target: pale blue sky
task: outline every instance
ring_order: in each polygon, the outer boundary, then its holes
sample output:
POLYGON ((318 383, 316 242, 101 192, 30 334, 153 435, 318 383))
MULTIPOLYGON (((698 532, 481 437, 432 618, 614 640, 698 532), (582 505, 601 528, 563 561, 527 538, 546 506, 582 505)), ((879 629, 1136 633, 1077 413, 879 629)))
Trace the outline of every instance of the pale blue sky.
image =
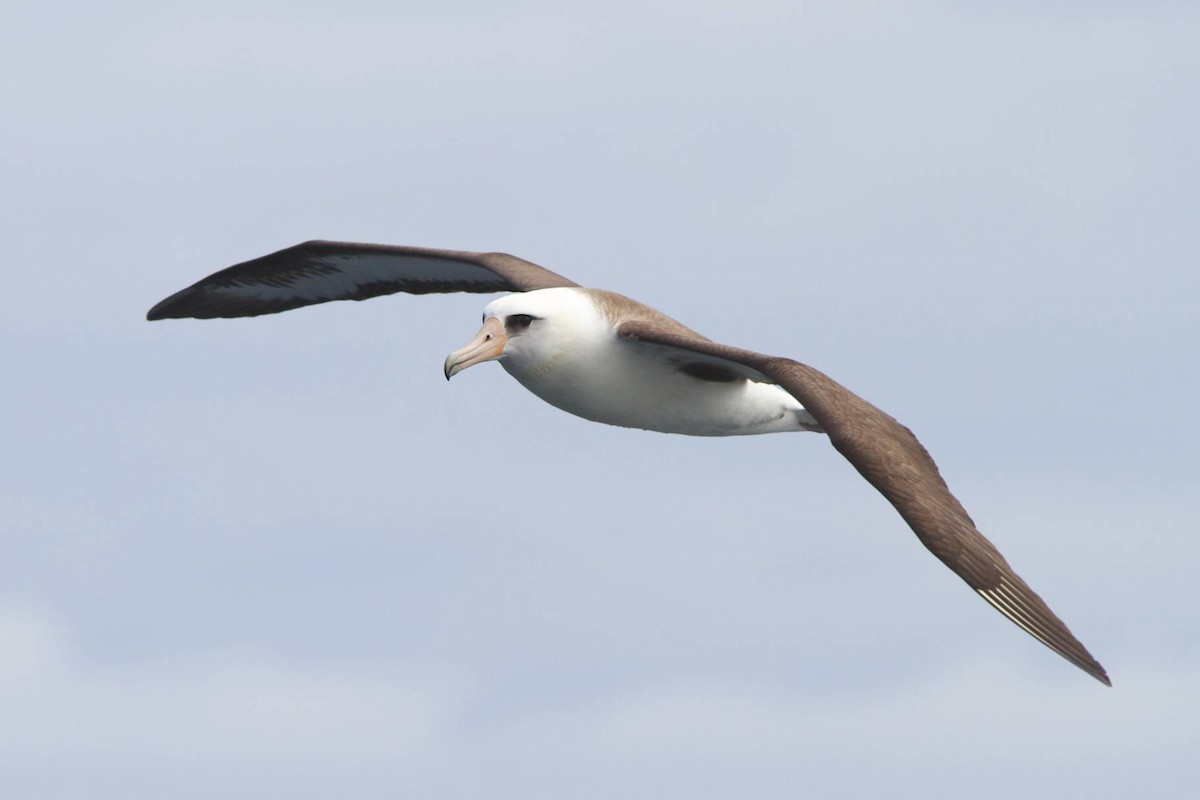
POLYGON ((439 798, 1195 797, 1200 781, 1200 606, 1196 594, 1200 303, 1200 14, 1189 4, 756 3, 484 4, 452 3, 9 4, 0 31, 0 223, 7 246, 0 357, 8 376, 0 407, 0 794, 12 798, 406 797, 439 798), (473 334, 486 296, 395 297, 249 320, 145 323, 148 306, 213 270, 313 237, 514 252, 586 284, 632 294, 720 341, 798 358, 827 372, 913 427, 977 522, 1111 672, 1108 691, 1007 623, 924 551, 893 510, 817 435, 692 439, 595 426, 539 403, 493 364, 444 382, 441 359, 473 334))

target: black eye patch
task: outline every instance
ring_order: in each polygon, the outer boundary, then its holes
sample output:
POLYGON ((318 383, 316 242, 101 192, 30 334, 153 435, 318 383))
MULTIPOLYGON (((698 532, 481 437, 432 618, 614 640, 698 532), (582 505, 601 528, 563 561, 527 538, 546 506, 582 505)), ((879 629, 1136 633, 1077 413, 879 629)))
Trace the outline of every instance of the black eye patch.
POLYGON ((538 318, 528 314, 514 314, 507 317, 505 321, 506 332, 510 335, 521 332, 530 327, 533 321, 538 318))

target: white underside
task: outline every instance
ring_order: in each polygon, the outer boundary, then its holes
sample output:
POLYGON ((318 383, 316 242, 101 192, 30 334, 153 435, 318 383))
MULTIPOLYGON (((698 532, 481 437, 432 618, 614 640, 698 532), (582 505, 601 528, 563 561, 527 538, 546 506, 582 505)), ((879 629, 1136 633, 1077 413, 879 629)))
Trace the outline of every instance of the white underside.
POLYGON ((814 429, 816 422, 791 395, 778 386, 741 379, 729 382, 704 381, 686 374, 648 349, 610 336, 578 343, 565 351, 571 355, 528 368, 517 359, 505 358, 500 361, 507 371, 532 393, 564 411, 596 422, 625 427, 698 436, 748 435, 814 429))

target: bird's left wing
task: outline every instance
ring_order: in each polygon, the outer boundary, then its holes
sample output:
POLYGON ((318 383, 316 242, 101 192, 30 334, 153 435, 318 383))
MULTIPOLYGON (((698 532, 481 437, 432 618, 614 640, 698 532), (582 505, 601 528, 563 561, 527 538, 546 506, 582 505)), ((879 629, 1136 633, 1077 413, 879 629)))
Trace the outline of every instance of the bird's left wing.
POLYGON ((399 292, 419 294, 457 292, 488 293, 577 286, 574 282, 528 261, 504 253, 481 253, 400 246, 324 241, 310 241, 221 270, 157 303, 147 314, 147 319, 239 317, 276 313, 304 306, 338 300, 359 300, 399 292))
POLYGON ((835 448, 894 506, 925 546, 997 610, 1029 634, 1101 682, 1112 685, 1104 669, 1035 592, 1016 573, 992 543, 984 537, 943 480, 933 459, 908 428, 817 370, 790 359, 769 356, 680 334, 648 321, 628 321, 619 326, 617 334, 634 345, 674 351, 682 356, 701 356, 706 363, 726 363, 730 372, 753 378, 758 374, 767 382, 778 384, 796 398, 821 426, 835 448))

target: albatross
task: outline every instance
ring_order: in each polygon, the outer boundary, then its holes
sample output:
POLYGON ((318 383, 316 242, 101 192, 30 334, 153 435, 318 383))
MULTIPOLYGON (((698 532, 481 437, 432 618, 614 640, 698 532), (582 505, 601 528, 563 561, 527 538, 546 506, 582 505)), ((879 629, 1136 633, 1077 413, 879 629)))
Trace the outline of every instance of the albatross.
POLYGON ((482 328, 465 346, 449 354, 443 365, 446 379, 474 365, 495 360, 530 392, 566 412, 604 424, 695 436, 735 436, 797 431, 822 433, 850 464, 893 505, 921 543, 987 602, 1026 633, 1109 687, 1107 672, 980 531, 947 486, 931 456, 907 427, 816 369, 794 360, 716 343, 653 308, 614 292, 583 287, 560 275, 513 255, 333 241, 310 241, 223 269, 164 299, 150 309, 146 318, 226 318, 265 315, 336 300, 361 300, 396 293, 508 293, 484 307, 482 328))

